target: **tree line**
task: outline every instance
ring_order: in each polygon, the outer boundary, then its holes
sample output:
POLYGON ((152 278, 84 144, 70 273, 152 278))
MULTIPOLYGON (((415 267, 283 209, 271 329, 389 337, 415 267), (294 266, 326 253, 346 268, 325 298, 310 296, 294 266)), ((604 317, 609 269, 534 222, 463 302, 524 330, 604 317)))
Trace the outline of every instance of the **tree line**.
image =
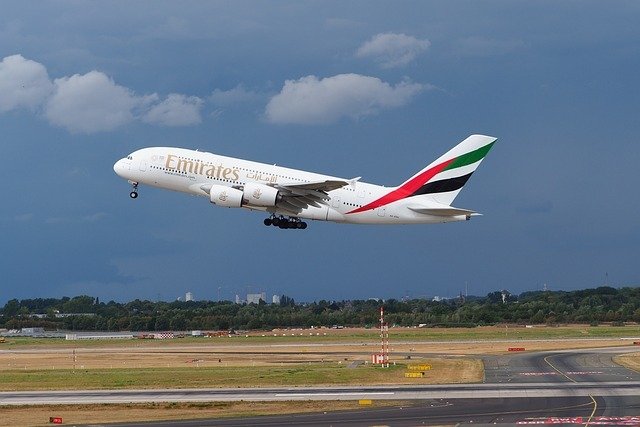
POLYGON ((253 330, 293 327, 347 326, 374 327, 379 323, 379 307, 384 305, 386 321, 391 325, 412 326, 416 325, 458 327, 492 325, 501 323, 524 324, 552 324, 575 323, 596 324, 602 322, 621 324, 625 322, 640 322, 640 288, 632 287, 619 288, 600 287, 575 291, 538 291, 512 295, 503 291, 493 292, 484 297, 463 297, 438 301, 422 299, 376 301, 369 300, 331 301, 322 300, 310 303, 296 303, 292 298, 283 297, 280 304, 236 304, 229 301, 175 301, 171 302, 139 300, 123 303, 112 301, 106 303, 87 295, 59 298, 11 299, 0 310, 0 328, 17 329, 28 327, 43 327, 48 330, 93 331, 240 330, 253 330))

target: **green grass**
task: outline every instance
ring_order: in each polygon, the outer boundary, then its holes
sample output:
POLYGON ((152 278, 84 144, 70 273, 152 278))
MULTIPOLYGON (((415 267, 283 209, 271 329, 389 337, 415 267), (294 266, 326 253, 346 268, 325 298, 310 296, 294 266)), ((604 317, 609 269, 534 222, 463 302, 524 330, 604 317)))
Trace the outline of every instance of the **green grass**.
MULTIPOLYGON (((24 337, 8 338, 6 343, 0 344, 0 349, 13 349, 23 347, 52 347, 69 348, 78 347, 87 348, 110 347, 144 347, 180 345, 216 345, 296 344, 304 345, 316 343, 379 342, 379 331, 375 329, 361 329, 351 332, 339 331, 328 329, 304 330, 278 331, 277 336, 273 336, 274 332, 255 333, 247 338, 243 335, 230 337, 204 338, 186 338, 170 340, 115 340, 93 341, 70 341, 54 338, 30 338, 24 337), (287 336, 282 337, 283 331, 287 336), (314 335, 308 336, 311 331, 314 335), (319 332, 321 336, 315 336, 319 332)), ((395 341, 456 341, 502 339, 557 339, 640 337, 640 325, 619 327, 607 326, 591 326, 585 325, 556 327, 537 326, 533 328, 515 327, 441 328, 391 328, 389 332, 391 339, 395 341)))
POLYGON ((304 386, 326 384, 377 384, 402 379, 404 366, 392 366, 388 369, 367 365, 352 369, 333 363, 321 363, 282 367, 255 367, 239 368, 235 367, 197 368, 154 368, 132 369, 50 370, 28 370, 0 372, 0 391, 75 389, 116 389, 139 388, 188 388, 231 387, 304 386))

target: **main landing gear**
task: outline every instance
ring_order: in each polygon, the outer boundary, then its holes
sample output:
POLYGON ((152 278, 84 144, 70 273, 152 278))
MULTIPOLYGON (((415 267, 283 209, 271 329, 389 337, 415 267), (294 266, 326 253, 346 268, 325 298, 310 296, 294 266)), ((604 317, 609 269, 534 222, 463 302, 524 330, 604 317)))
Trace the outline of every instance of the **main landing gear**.
POLYGON ((138 197, 138 193, 137 191, 138 187, 138 183, 136 182, 131 182, 132 186, 132 190, 129 195, 132 199, 136 199, 138 197))
POLYGON ((275 226, 281 229, 307 229, 307 222, 302 221, 298 218, 292 217, 286 218, 280 214, 280 216, 272 215, 272 216, 264 220, 264 226, 275 226))

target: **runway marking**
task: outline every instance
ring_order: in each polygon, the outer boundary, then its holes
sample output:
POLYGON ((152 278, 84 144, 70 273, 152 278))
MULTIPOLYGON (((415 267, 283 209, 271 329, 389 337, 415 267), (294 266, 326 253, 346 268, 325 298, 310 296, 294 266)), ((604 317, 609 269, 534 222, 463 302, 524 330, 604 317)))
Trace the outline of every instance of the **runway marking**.
MULTIPOLYGON (((558 372, 523 372, 519 374, 525 376, 549 376, 558 375, 558 372)), ((598 371, 570 371, 565 373, 568 375, 587 375, 604 374, 604 372, 598 371)), ((563 375, 565 374, 560 373, 563 375)))
POLYGON ((556 372, 523 372, 525 373, 520 373, 520 375, 527 376, 551 376, 558 375, 558 373, 556 372))
POLYGON ((328 392, 323 393, 276 393, 275 396, 278 397, 298 397, 321 396, 335 396, 333 397, 342 396, 360 396, 391 395, 395 395, 395 392, 360 392, 362 393, 354 392, 334 393, 328 392))
MULTIPOLYGON (((544 357, 544 361, 551 367, 570 381, 574 383, 578 383, 578 382, 568 376, 553 365, 553 364, 547 359, 553 355, 551 355, 544 357)), ((589 426, 589 425, 591 421, 594 416, 597 409, 597 402, 593 396, 589 394, 589 396, 593 402, 594 406, 593 410, 589 417, 584 425, 585 425, 585 427, 589 426)))
MULTIPOLYGON (((591 420, 590 424, 595 425, 605 425, 628 426, 637 426, 640 422, 640 417, 636 416, 621 416, 617 417, 605 416, 599 416, 601 417, 596 417, 591 420)), ((578 424, 582 425, 584 422, 582 417, 551 417, 547 418, 526 419, 515 423, 518 425, 565 424, 578 424)))

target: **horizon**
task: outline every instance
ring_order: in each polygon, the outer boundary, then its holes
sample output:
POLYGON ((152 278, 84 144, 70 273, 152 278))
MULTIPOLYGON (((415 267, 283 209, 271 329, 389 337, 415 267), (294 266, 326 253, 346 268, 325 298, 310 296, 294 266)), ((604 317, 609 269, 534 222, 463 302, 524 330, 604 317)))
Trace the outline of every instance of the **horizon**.
MULTIPOLYGON (((322 298, 310 301, 306 300, 298 300, 294 296, 282 294, 266 294, 267 300, 262 300, 266 305, 277 304, 270 302, 269 296, 287 297, 293 299, 295 304, 310 304, 317 303, 322 301, 332 303, 348 302, 353 301, 376 301, 384 303, 390 300, 401 302, 421 300, 435 302, 451 300, 460 298, 461 293, 455 296, 447 297, 436 295, 431 296, 423 295, 395 298, 397 297, 383 298, 371 297, 347 299, 338 300, 322 298), (433 298, 439 298, 437 301, 433 298)), ((178 297, 173 300, 156 300, 135 298, 127 301, 119 301, 111 299, 106 301, 102 300, 97 296, 82 294, 82 295, 54 297, 41 297, 18 299, 18 301, 44 299, 72 299, 82 297, 89 297, 94 299, 94 304, 102 303, 107 304, 113 302, 120 304, 126 304, 136 301, 158 303, 171 303, 176 302, 187 303, 191 302, 222 303, 227 303, 245 305, 252 304, 244 300, 238 303, 231 299, 194 299, 187 301, 178 297)), ((639 286, 628 285, 622 286, 604 285, 593 287, 569 290, 538 289, 534 290, 525 290, 516 294, 511 292, 507 289, 491 291, 484 295, 477 295, 471 294, 461 295, 465 298, 486 298, 492 293, 505 291, 509 292, 509 296, 514 296, 518 298, 527 293, 544 292, 552 293, 557 292, 566 292, 564 293, 591 291, 606 288, 611 288, 617 290, 637 288, 639 286)), ((3 307, 8 301, 0 301, 3 307)))

